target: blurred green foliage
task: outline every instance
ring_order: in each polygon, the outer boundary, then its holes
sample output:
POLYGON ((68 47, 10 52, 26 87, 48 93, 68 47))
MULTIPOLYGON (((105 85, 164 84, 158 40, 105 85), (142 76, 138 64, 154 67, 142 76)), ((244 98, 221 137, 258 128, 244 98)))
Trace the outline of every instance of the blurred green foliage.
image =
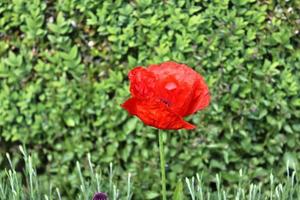
MULTIPOLYGON (((197 130, 188 132, 184 131, 168 133, 166 154, 168 167, 167 171, 170 187, 175 188, 178 179, 202 171, 204 179, 216 173, 221 173, 223 184, 233 187, 238 183, 238 169, 245 169, 249 171, 249 176, 258 180, 264 180, 272 170, 283 174, 287 162, 293 167, 299 166, 300 126, 300 5, 299 1, 209 0, 138 0, 132 1, 112 0, 58 0, 54 1, 32 0, 0 0, 0 152, 13 152, 18 144, 23 143, 32 154, 39 173, 51 177, 53 184, 61 188, 67 195, 72 196, 76 191, 68 186, 80 183, 76 174, 76 160, 83 162, 86 154, 91 151, 92 161, 100 166, 111 162, 120 167, 116 172, 122 180, 127 178, 122 175, 124 171, 133 173, 136 199, 156 198, 160 189, 158 168, 159 164, 157 134, 155 130, 145 126, 135 118, 128 115, 119 105, 129 96, 127 76, 127 72, 135 66, 172 60, 190 65, 205 77, 212 95, 212 103, 208 109, 189 118, 191 122, 197 125, 197 130)), ((0 166, 7 165, 3 156, 0 156, 0 166)), ((13 163, 21 163, 20 158, 14 156, 13 163)), ((217 184, 212 182, 212 188, 217 184)))

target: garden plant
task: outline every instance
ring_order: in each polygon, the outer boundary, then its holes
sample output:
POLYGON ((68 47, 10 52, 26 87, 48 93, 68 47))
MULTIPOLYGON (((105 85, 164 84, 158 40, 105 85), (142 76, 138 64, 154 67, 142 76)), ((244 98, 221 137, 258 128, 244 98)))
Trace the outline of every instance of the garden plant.
MULTIPOLYGON (((161 199, 163 193, 166 199, 218 199, 273 199, 299 199, 298 173, 300 156, 300 0, 89 0, 0 0, 0 199, 63 199, 91 199, 100 192, 112 199, 161 199), (174 113, 175 119, 183 123, 179 127, 158 131, 166 121, 156 118, 154 124, 128 108, 124 102, 134 96, 131 90, 132 78, 127 76, 141 65, 147 71, 153 65, 158 66, 164 63, 186 66, 200 76, 209 90, 209 101, 204 102, 200 112, 174 113), (162 193, 161 171, 166 174, 163 184, 166 188, 162 193), (183 129, 194 126, 192 130, 183 129), (158 138, 164 146, 159 145, 158 138)), ((157 104, 165 106, 155 112, 166 120, 165 111, 170 111, 173 102, 162 96, 157 104)), ((195 93, 199 86, 183 89, 182 94, 195 93)), ((171 97, 182 103, 181 92, 171 97)), ((167 86, 171 91, 174 87, 173 78, 167 86)))

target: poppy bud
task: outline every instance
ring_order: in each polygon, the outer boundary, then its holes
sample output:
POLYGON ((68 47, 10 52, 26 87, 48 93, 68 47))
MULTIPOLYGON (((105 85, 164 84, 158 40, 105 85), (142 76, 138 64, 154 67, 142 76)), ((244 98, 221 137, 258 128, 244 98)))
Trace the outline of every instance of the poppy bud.
POLYGON ((96 193, 93 198, 93 200, 108 200, 108 198, 106 194, 101 192, 97 193, 96 193))

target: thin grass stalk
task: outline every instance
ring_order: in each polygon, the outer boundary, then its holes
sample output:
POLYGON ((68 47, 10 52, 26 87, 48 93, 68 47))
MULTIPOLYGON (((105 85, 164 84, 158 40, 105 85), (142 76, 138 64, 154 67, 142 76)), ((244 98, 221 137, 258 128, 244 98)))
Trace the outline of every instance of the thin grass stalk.
POLYGON ((56 188, 57 196, 58 196, 58 200, 62 200, 60 192, 58 188, 56 188))
POLYGON ((128 173, 127 184, 127 198, 125 199, 130 200, 131 198, 131 173, 128 173))

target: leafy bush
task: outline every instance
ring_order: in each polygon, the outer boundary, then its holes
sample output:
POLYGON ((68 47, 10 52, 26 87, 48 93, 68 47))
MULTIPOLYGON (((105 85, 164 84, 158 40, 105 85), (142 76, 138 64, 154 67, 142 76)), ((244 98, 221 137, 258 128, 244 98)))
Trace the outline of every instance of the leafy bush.
MULTIPOLYGON (((119 106, 129 95, 126 73, 134 66, 172 60, 185 63, 193 67, 206 78, 213 98, 210 108, 189 119, 198 126, 197 130, 190 132, 169 132, 167 150, 168 176, 170 187, 174 188, 179 177, 192 176, 195 172, 204 170, 203 178, 210 180, 211 174, 221 173, 224 185, 237 186, 239 177, 237 171, 241 169, 249 170, 249 177, 265 181, 272 169, 282 175, 287 161, 297 167, 299 163, 300 125, 300 89, 299 85, 300 77, 299 1, 286 1, 279 3, 271 1, 238 0, 192 1, 177 0, 161 1, 155 0, 117 1, 82 0, 78 1, 68 0, 47 1, 37 0, 1 0, 0 5, 0 138, 1 152, 14 152, 18 144, 23 143, 32 154, 38 173, 51 176, 54 184, 70 197, 77 191, 70 186, 79 184, 79 179, 75 174, 77 161, 84 162, 84 155, 91 151, 91 161, 100 165, 112 162, 119 167, 116 171, 120 179, 127 179, 121 175, 125 172, 132 172, 136 184, 140 186, 135 191, 136 198, 157 197, 152 191, 159 191, 158 172, 152 170, 159 167, 157 137, 156 131, 143 125, 136 118, 130 117, 119 106)), ((17 165, 21 165, 20 157, 15 157, 12 161, 17 165)), ((7 165, 4 158, 0 156, 1 166, 7 165)), ((83 173, 87 173, 88 167, 83 173)))

